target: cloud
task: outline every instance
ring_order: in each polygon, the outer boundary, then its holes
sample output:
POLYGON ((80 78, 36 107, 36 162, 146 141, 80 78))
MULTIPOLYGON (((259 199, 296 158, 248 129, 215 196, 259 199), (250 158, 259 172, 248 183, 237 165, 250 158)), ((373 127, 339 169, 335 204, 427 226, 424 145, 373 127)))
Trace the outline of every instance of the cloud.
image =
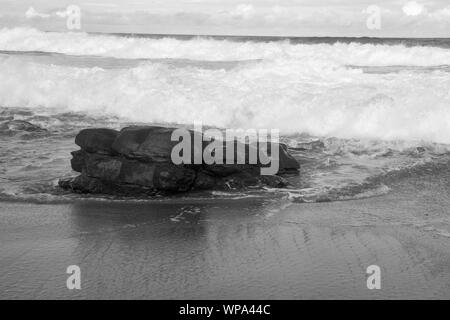
POLYGON ((67 9, 56 10, 56 9, 51 11, 47 13, 41 13, 37 11, 32 7, 29 7, 25 14, 26 19, 33 19, 37 18, 41 19, 58 18, 62 18, 62 19, 66 18, 71 15, 70 8, 71 7, 65 8, 67 9))
POLYGON ((88 3, 83 3, 83 6, 102 7, 111 8, 116 8, 120 7, 116 4, 110 3, 103 3, 87 2, 88 3))
POLYGON ((68 10, 63 10, 61 11, 56 11, 55 14, 57 17, 63 18, 66 18, 69 14, 68 10))
MULTIPOLYGON (((401 36, 430 37, 450 37, 450 8, 448 0, 397 0, 379 5, 382 25, 377 31, 367 29, 367 18, 371 15, 365 9, 372 0, 227 0, 226 4, 219 0, 152 0, 153 4, 158 3, 162 5, 151 5, 147 2, 139 6, 136 1, 123 4, 100 3, 104 0, 88 0, 81 5, 83 17, 83 28, 88 31, 160 33, 275 35, 332 36, 336 35, 351 36, 384 36, 397 37, 401 36), (184 8, 179 3, 187 3, 184 8), (177 1, 177 6, 172 4, 177 1)), ((27 9, 28 5, 18 9, 14 7, 17 12, 8 12, 9 16, 0 17, 0 25, 15 25, 20 24, 38 26, 49 30, 65 27, 64 20, 68 13, 64 6, 36 6, 27 9)), ((1 14, 5 14, 4 9, 1 14)))
POLYGON ((447 7, 440 9, 432 13, 431 14, 432 17, 438 18, 445 19, 445 18, 450 19, 450 6, 447 6, 447 7))
POLYGON ((269 11, 265 16, 266 21, 273 23, 280 21, 280 20, 289 16, 289 10, 286 8, 278 5, 274 5, 276 6, 271 7, 269 11))
POLYGON ((424 5, 419 3, 415 1, 409 1, 404 5, 402 9, 405 15, 406 14, 408 16, 417 16, 421 14, 424 10, 425 9, 424 5))
POLYGON ((40 18, 48 18, 51 16, 48 14, 40 13, 36 11, 33 7, 29 7, 27 11, 25 12, 25 16, 27 19, 40 18))
POLYGON ((253 5, 247 4, 241 4, 237 6, 236 7, 235 9, 231 11, 231 15, 237 17, 244 19, 249 19, 255 15, 256 11, 253 5))

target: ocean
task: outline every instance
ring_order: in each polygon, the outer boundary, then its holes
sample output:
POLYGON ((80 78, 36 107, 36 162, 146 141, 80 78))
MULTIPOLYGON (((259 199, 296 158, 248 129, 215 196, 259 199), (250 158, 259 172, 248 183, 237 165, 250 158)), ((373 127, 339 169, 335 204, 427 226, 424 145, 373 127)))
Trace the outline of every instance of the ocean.
POLYGON ((22 132, 7 125, 0 126, 2 175, 0 182, 0 199, 33 199, 39 201, 58 201, 74 195, 64 195, 55 188, 57 179, 72 174, 68 162, 71 150, 77 150, 72 139, 81 128, 100 126, 118 128, 131 124, 154 123, 170 125, 189 125, 195 121, 220 128, 260 128, 280 130, 283 140, 302 164, 301 178, 293 177, 291 190, 266 190, 263 196, 278 193, 295 201, 339 200, 376 195, 390 190, 382 179, 400 170, 448 161, 450 138, 450 39, 303 38, 123 35, 75 33, 57 33, 18 28, 0 30, 0 119, 5 123, 11 119, 27 121, 47 131, 22 132))
POLYGON ((69 299, 165 298, 298 299, 450 298, 450 220, 450 39, 302 38, 104 34, 43 32, 31 28, 0 29, 0 231, 1 253, 0 298, 69 299), (73 140, 80 129, 91 127, 121 128, 130 124, 189 125, 196 121, 211 128, 278 129, 291 154, 301 163, 300 175, 288 176, 289 188, 218 192, 203 192, 148 198, 74 194, 57 188, 57 179, 77 175, 70 168, 70 152, 78 149, 73 140), (83 272, 82 290, 68 291, 65 285, 67 265, 78 264, 83 272), (366 289, 366 267, 376 264, 382 269, 382 291, 366 289))

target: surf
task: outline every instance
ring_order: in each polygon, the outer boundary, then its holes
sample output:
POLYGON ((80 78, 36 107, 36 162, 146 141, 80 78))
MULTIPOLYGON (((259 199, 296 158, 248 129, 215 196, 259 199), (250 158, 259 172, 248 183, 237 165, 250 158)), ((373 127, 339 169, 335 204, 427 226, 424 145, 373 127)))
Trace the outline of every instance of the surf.
POLYGON ((62 113, 76 113, 138 122, 183 124, 201 121, 206 125, 224 128, 268 128, 279 129, 281 134, 292 134, 304 132, 316 136, 346 138, 365 138, 387 140, 419 140, 450 144, 450 113, 448 109, 450 102, 450 73, 446 71, 413 72, 406 70, 387 73, 367 73, 361 68, 351 68, 328 61, 309 61, 286 59, 250 61, 212 67, 210 62, 199 61, 194 64, 181 60, 145 61, 130 65, 124 64, 109 69, 106 65, 115 65, 114 60, 100 63, 95 60, 83 59, 82 65, 64 57, 57 62, 51 57, 46 59, 5 54, 0 55, 0 105, 9 108, 29 108, 44 115, 54 115, 62 113))
POLYGON ((334 38, 292 39, 288 38, 228 37, 194 36, 190 37, 162 36, 144 35, 146 36, 83 33, 82 32, 46 32, 30 28, 2 28, 0 32, 0 50, 32 52, 49 52, 83 56, 97 56, 136 59, 156 59, 160 58, 197 60, 204 61, 256 60, 261 59, 275 60, 282 59, 293 59, 307 61, 311 63, 315 61, 330 61, 337 65, 374 66, 429 66, 450 65, 450 41, 446 39, 410 40, 402 39, 334 38))

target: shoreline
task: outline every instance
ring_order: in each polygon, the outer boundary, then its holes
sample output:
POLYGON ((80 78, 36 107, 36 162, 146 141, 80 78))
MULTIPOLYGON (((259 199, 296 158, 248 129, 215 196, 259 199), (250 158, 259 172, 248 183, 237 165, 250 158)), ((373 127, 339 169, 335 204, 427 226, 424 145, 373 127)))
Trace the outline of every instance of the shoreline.
POLYGON ((283 200, 271 201, 258 200, 199 203, 87 203, 55 204, 3 203, 0 215, 2 222, 0 235, 1 253, 0 299, 28 298, 33 299, 355 299, 409 299, 450 299, 450 240, 448 212, 450 201, 446 179, 450 173, 445 173, 439 178, 433 174, 412 177, 397 183, 392 192, 378 197, 356 200, 323 203, 299 204, 283 200), (67 290, 65 269, 72 264, 81 266, 81 290, 67 290), (368 290, 366 286, 366 267, 376 264, 381 267, 381 290, 368 290))

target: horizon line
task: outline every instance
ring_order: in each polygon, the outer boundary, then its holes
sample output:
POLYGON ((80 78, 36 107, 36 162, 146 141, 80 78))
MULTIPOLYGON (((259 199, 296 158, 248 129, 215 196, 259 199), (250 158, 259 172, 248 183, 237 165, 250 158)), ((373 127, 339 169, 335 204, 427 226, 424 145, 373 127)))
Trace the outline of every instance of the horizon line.
POLYGON ((235 38, 256 38, 279 39, 337 39, 377 39, 400 40, 445 40, 450 39, 450 37, 409 37, 389 36, 385 37, 375 36, 322 36, 324 35, 316 36, 298 36, 288 35, 284 36, 280 35, 247 35, 225 34, 203 34, 163 33, 154 33, 132 32, 112 32, 90 31, 85 31, 81 30, 77 31, 69 30, 70 31, 41 30, 44 32, 61 32, 74 33, 81 32, 89 34, 104 35, 129 36, 160 36, 183 37, 212 37, 235 38))

